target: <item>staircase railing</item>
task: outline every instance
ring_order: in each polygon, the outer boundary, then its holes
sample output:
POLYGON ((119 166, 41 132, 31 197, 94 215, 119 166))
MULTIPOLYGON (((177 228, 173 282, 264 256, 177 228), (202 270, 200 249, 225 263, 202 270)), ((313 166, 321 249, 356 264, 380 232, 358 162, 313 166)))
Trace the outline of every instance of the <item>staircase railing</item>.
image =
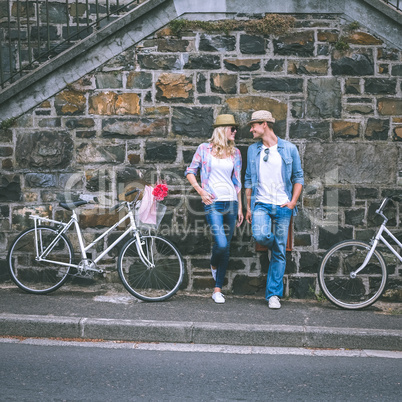
POLYGON ((74 44, 88 36, 97 30, 104 27, 123 14, 134 8, 146 0, 12 0, 0 1, 0 85, 2 89, 9 83, 14 82, 27 73, 38 67, 42 63, 56 56, 74 44))
POLYGON ((396 10, 401 11, 402 11, 402 2, 401 4, 400 0, 380 0, 391 6, 395 8, 396 10))

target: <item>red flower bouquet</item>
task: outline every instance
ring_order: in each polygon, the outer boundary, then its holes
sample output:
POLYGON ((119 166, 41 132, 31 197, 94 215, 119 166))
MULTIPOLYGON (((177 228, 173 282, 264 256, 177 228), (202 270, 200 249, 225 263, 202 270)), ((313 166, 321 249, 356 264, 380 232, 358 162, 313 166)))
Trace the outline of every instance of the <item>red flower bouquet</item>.
POLYGON ((162 183, 160 183, 155 186, 152 192, 152 194, 155 198, 158 201, 162 201, 167 196, 168 192, 168 187, 166 184, 162 183))

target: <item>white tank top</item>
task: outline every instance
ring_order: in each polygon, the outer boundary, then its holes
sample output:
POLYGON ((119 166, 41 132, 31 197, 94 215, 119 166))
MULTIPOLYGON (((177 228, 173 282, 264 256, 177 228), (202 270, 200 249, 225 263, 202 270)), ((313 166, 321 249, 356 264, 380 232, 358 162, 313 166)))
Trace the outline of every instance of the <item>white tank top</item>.
POLYGON ((216 196, 215 201, 233 201, 237 200, 237 197, 235 188, 231 178, 233 173, 234 165, 232 158, 219 159, 211 155, 211 172, 209 178, 209 185, 213 190, 216 196))

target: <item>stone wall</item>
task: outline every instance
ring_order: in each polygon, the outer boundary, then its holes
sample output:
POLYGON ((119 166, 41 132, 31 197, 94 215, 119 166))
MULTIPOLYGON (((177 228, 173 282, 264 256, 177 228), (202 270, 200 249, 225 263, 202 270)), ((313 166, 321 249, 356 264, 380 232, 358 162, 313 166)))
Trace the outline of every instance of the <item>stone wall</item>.
MULTIPOLYGON (((339 15, 298 15, 295 26, 289 34, 264 36, 238 31, 208 33, 198 29, 174 37, 168 26, 79 80, 18 119, 12 127, 0 129, 0 158, 2 170, 0 188, 0 254, 4 258, 13 236, 29 224, 28 214, 33 211, 57 218, 66 215, 57 204, 62 200, 82 197, 99 201, 81 210, 86 239, 90 240, 117 217, 107 210, 126 189, 163 178, 169 185, 168 211, 159 230, 177 243, 186 263, 186 275, 183 290, 204 291, 213 287, 209 269, 210 238, 204 220, 200 199, 191 189, 183 174, 198 144, 209 138, 214 118, 221 113, 233 113, 240 125, 237 141, 246 166, 246 152, 253 139, 246 124, 253 110, 268 109, 276 116, 275 132, 280 136, 295 143, 299 149, 305 173, 306 184, 300 201, 299 212, 293 223, 294 230, 293 247, 288 253, 285 281, 286 295, 298 298, 313 297, 318 290, 315 275, 322 253, 335 242, 352 237, 369 240, 379 222, 374 213, 383 196, 395 191, 402 195, 402 53, 372 35, 367 28, 352 29, 339 15)), ((266 252, 256 252, 249 225, 244 223, 235 233, 225 291, 240 294, 263 294, 267 269, 266 252)), ((401 290, 400 265, 385 252, 389 266, 391 298, 401 290)), ((115 249, 105 263, 107 274, 101 281, 118 281, 115 269, 115 249)), ((390 227, 400 234, 400 206, 394 205, 389 209, 390 227)), ((5 279, 5 262, 0 260, 1 278, 5 279)), ((239 19, 257 17, 238 15, 239 19)))

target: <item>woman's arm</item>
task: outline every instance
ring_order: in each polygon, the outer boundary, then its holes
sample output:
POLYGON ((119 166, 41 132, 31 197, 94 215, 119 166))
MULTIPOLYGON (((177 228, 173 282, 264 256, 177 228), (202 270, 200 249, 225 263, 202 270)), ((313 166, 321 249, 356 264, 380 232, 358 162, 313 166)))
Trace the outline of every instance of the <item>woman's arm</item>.
POLYGON ((190 183, 197 192, 201 197, 202 198, 202 202, 207 205, 211 205, 213 201, 213 195, 204 190, 198 183, 196 178, 194 174, 190 173, 188 173, 186 177, 190 183))

